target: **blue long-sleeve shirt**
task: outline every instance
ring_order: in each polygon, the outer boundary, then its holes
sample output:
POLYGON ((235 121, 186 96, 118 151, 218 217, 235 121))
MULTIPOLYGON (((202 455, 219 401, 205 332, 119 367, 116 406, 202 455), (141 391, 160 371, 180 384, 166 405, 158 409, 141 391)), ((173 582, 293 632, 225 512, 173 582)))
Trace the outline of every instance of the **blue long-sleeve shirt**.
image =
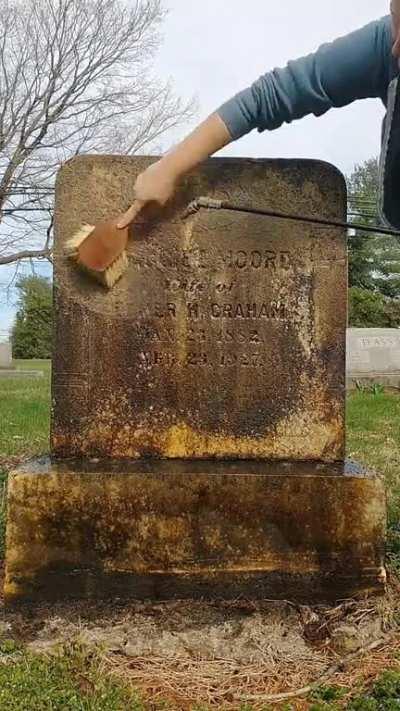
POLYGON ((230 132, 232 139, 236 139, 256 128, 260 131, 277 129, 281 125, 311 114, 320 116, 331 108, 345 106, 359 99, 370 98, 380 98, 386 106, 388 84, 399 72, 398 62, 392 55, 393 40, 389 15, 329 44, 322 45, 315 53, 291 62, 284 68, 278 68, 265 74, 250 86, 225 103, 218 109, 218 113, 230 132))

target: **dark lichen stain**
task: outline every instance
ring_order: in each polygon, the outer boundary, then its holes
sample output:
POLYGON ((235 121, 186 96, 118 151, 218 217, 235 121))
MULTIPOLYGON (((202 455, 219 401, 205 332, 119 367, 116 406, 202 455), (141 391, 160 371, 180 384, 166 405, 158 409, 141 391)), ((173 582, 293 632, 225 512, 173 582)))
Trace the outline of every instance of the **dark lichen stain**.
POLYGON ((357 573, 353 572, 352 579, 333 570, 322 575, 318 573, 288 573, 276 571, 257 573, 227 573, 223 571, 213 575, 190 573, 179 576, 163 573, 153 575, 124 573, 119 571, 107 572, 98 568, 74 568, 67 562, 44 567, 34 581, 25 582, 25 596, 6 600, 6 606, 13 606, 39 604, 46 601, 90 599, 97 600, 108 600, 115 605, 127 600, 164 601, 174 599, 206 600, 269 599, 290 599, 307 604, 339 601, 345 598, 363 598, 367 595, 384 594, 384 583, 377 579, 376 572, 370 569, 357 573))
POLYGON ((148 473, 146 463, 133 462, 107 473, 104 462, 74 470, 72 462, 51 465, 43 463, 28 465, 10 483, 9 514, 12 533, 8 543, 11 556, 7 571, 8 584, 18 581, 24 596, 65 596, 70 592, 101 597, 119 588, 121 595, 137 597, 150 593, 157 596, 198 595, 201 588, 205 596, 240 594, 283 596, 290 588, 297 600, 306 590, 310 600, 319 596, 332 598, 368 590, 380 591, 384 586, 379 574, 384 554, 384 493, 382 484, 374 478, 339 476, 340 465, 333 465, 331 476, 323 476, 329 467, 320 468, 314 463, 300 465, 306 476, 285 475, 286 467, 282 464, 271 465, 271 474, 255 474, 263 468, 253 463, 218 466, 199 462, 185 465, 187 473, 173 471, 173 463, 159 462, 159 473, 148 473), (245 475, 248 466, 253 473, 245 475))
MULTIPOLYGON (((269 337, 273 345, 260 375, 249 368, 247 374, 239 373, 233 368, 220 372, 216 384, 208 368, 190 378, 183 368, 154 368, 146 373, 138 367, 142 353, 152 349, 143 334, 154 331, 159 325, 147 319, 142 319, 139 333, 132 334, 132 323, 126 319, 111 323, 104 317, 92 312, 90 316, 90 361, 86 364, 90 371, 90 401, 87 405, 89 422, 95 417, 100 430, 101 425, 112 431, 108 440, 111 445, 117 435, 123 439, 125 429, 127 442, 129 446, 132 432, 146 424, 147 429, 155 431, 165 430, 179 422, 183 422, 201 434, 262 438, 275 429, 278 423, 296 412, 302 402, 300 378, 309 372, 309 377, 313 376, 313 363, 305 361, 296 326, 287 322, 285 326, 270 324, 269 337)), ((82 434, 82 428, 77 428, 81 412, 77 402, 65 397, 65 390, 57 390, 57 378, 55 378, 55 393, 58 403, 53 431, 55 437, 59 433, 70 436, 72 442, 82 434)), ((72 371, 76 350, 76 337, 64 339, 63 361, 67 360, 72 371)), ((159 456, 155 439, 149 437, 150 443, 141 446, 141 456, 159 456)), ((105 441, 91 446, 92 456, 105 455, 105 441)), ((217 363, 220 352, 217 345, 209 343, 209 358, 217 363)), ((56 355, 54 367, 58 370, 60 357, 56 355)), ((78 390, 72 387, 71 393, 79 394, 78 390)))

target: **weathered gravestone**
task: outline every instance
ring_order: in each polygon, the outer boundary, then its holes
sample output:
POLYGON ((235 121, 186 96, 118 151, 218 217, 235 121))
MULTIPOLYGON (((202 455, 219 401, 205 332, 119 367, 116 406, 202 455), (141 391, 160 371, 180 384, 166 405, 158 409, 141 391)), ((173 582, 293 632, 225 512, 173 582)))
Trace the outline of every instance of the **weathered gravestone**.
POLYGON ((207 210, 182 221, 182 213, 189 202, 201 194, 271 208, 344 218, 346 203, 344 180, 332 166, 312 161, 213 160, 184 182, 173 203, 159 216, 144 215, 132 230, 128 272, 110 293, 77 271, 63 256, 62 244, 84 222, 94 223, 121 211, 132 201, 135 176, 152 161, 148 158, 83 157, 66 164, 58 176, 56 206, 56 344, 53 371, 52 459, 31 463, 12 474, 9 488, 6 599, 10 602, 70 595, 151 597, 198 596, 290 596, 307 599, 340 597, 384 588, 385 499, 381 481, 354 465, 344 465, 345 326, 347 285, 345 235, 340 230, 207 210))
POLYGON ((400 387, 400 329, 390 328, 350 328, 347 332, 347 377, 349 386, 354 387, 358 384, 369 384, 375 381, 387 386, 400 387))
POLYGON ((12 354, 11 343, 7 342, 0 342, 0 369, 10 369, 12 365, 12 354))

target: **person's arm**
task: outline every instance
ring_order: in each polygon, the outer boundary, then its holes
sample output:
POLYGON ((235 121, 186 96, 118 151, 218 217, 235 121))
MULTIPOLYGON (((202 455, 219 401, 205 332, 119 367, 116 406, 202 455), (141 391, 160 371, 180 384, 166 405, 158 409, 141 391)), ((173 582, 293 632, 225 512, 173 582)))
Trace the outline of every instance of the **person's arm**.
POLYGON ((276 69, 264 75, 249 87, 225 103, 209 118, 171 152, 140 175, 135 185, 136 202, 121 219, 119 226, 129 224, 147 201, 155 201, 163 205, 171 196, 179 179, 205 159, 231 141, 236 140, 255 128, 259 131, 271 130, 309 114, 320 116, 331 108, 344 106, 358 99, 370 97, 384 97, 390 79, 392 36, 391 20, 388 16, 329 44, 324 45, 315 53, 291 62, 284 69, 276 69))
POLYGON ((400 57, 400 0, 392 0, 390 5, 392 20, 393 38, 394 42, 393 47, 393 56, 399 59, 400 57))
POLYGON ((184 140, 174 149, 168 153, 159 161, 153 164, 138 177, 135 186, 136 199, 134 203, 118 222, 118 227, 122 228, 130 224, 147 202, 156 202, 162 206, 170 199, 180 178, 193 169, 211 155, 227 145, 232 139, 227 127, 218 114, 213 114, 201 124, 184 140))
POLYGON ((390 16, 387 16, 328 44, 323 45, 314 53, 289 63, 285 68, 277 68, 261 77, 249 87, 224 104, 218 112, 235 140, 253 129, 260 131, 276 129, 282 125, 311 114, 321 116, 332 108, 342 107, 359 99, 380 97, 385 98, 390 73, 392 37, 390 16))

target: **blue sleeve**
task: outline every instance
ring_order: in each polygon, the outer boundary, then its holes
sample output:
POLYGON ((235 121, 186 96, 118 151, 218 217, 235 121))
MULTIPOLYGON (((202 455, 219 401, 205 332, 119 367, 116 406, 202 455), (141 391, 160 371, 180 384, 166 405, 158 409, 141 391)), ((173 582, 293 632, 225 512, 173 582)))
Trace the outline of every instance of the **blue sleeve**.
POLYGON ((314 53, 290 63, 283 69, 275 69, 259 78, 252 86, 241 92, 221 106, 217 112, 226 125, 234 140, 256 128, 260 131, 273 129, 309 114, 320 116, 333 107, 342 107, 358 99, 378 97, 384 99, 389 81, 393 60, 391 52, 392 42, 390 16, 383 18, 331 43, 323 45, 314 53))

